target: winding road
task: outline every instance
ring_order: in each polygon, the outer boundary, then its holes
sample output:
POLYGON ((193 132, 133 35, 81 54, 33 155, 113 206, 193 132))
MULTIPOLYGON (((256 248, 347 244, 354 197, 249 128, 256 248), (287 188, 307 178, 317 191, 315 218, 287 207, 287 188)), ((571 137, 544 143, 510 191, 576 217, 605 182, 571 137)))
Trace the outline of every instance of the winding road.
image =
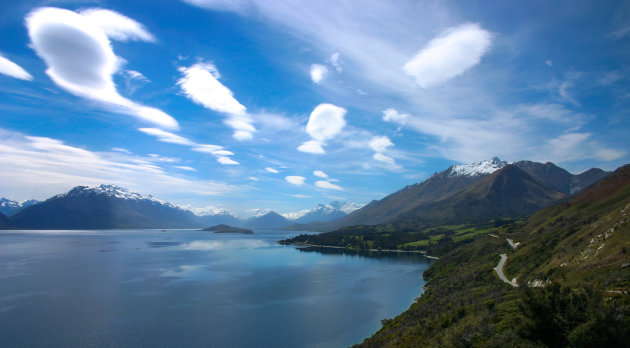
POLYGON ((508 279, 503 272, 503 268, 505 263, 507 259, 507 255, 505 254, 500 254, 501 259, 498 264, 494 269, 502 281, 511 285, 514 287, 518 287, 518 283, 508 280, 508 279))

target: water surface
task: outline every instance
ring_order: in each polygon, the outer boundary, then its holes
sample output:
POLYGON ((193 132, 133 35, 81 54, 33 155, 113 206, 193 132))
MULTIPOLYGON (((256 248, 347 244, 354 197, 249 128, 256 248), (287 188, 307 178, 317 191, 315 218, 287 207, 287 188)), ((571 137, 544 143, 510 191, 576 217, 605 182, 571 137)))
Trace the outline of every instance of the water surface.
POLYGON ((360 342, 379 328, 381 319, 393 317, 406 309, 420 293, 424 284, 421 275, 431 261, 416 254, 381 254, 377 256, 352 255, 334 250, 328 254, 275 244, 277 240, 295 236, 297 232, 275 231, 257 231, 252 235, 224 234, 187 230, 116 230, 112 231, 0 231, 0 337, 4 346, 188 346, 247 347, 345 346, 360 342))

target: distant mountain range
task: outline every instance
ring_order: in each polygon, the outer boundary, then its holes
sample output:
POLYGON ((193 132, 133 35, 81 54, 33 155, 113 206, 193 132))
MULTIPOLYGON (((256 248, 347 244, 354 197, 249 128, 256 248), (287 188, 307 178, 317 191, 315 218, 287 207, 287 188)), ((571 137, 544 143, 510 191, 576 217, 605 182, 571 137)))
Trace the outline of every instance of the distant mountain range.
POLYGON ((416 219, 459 220, 468 219, 477 214, 484 217, 532 212, 561 198, 578 192, 609 174, 601 169, 591 169, 579 175, 573 175, 549 162, 544 164, 530 161, 522 161, 511 164, 512 169, 502 174, 501 178, 490 179, 499 182, 504 182, 507 186, 501 186, 487 182, 481 183, 479 187, 472 186, 508 165, 508 163, 495 157, 489 160, 463 165, 454 165, 420 183, 410 185, 377 201, 373 201, 364 207, 336 220, 326 223, 313 223, 290 227, 301 229, 328 232, 347 226, 360 225, 375 225, 399 219, 416 219), (501 198, 503 206, 497 206, 492 202, 493 198, 501 198), (494 189, 484 197, 482 193, 484 187, 494 189), (527 202, 520 202, 521 194, 528 194, 527 202), (539 194, 538 198, 534 198, 534 191, 539 194))
MULTIPOLYGON (((43 202, 29 201, 21 203, 3 198, 0 203, 6 213, 0 213, 0 228, 31 229, 109 229, 132 228, 198 228, 223 224, 256 229, 275 229, 290 225, 292 221, 273 211, 264 211, 248 219, 240 219, 222 208, 203 211, 199 217, 190 211, 150 196, 142 195, 114 185, 102 185, 98 187, 77 186, 65 194, 57 195, 43 202)), ((351 211, 361 206, 354 203, 335 202, 325 205, 319 205, 313 209, 301 211, 298 220, 311 222, 317 220, 328 221, 347 214, 344 211, 351 211)))
POLYGON ((264 210, 249 219, 243 220, 222 209, 207 210, 199 216, 178 206, 113 185, 103 185, 93 188, 78 186, 66 193, 55 196, 43 202, 31 201, 20 203, 5 199, 0 200, 4 215, 0 217, 0 228, 35 229, 104 229, 127 228, 197 228, 223 224, 254 229, 275 229, 279 228, 299 230, 332 231, 346 226, 361 225, 374 225, 396 220, 421 220, 429 222, 445 222, 470 221, 531 213, 558 200, 578 192, 609 174, 601 169, 591 169, 578 175, 573 175, 551 163, 542 163, 522 161, 509 164, 495 157, 489 160, 465 165, 454 165, 422 182, 408 186, 382 199, 364 206, 354 203, 334 202, 298 212, 281 215, 275 212, 264 210))
POLYGON ((23 209, 39 202, 40 201, 34 200, 28 200, 22 203, 12 200, 5 198, 0 198, 0 212, 6 216, 10 216, 15 214, 23 209))
POLYGON ((66 193, 55 196, 43 202, 27 207, 9 218, 9 223, 11 227, 23 229, 109 229, 132 228, 192 228, 205 227, 193 213, 152 197, 131 192, 126 189, 111 185, 102 185, 94 188, 79 185, 66 193))

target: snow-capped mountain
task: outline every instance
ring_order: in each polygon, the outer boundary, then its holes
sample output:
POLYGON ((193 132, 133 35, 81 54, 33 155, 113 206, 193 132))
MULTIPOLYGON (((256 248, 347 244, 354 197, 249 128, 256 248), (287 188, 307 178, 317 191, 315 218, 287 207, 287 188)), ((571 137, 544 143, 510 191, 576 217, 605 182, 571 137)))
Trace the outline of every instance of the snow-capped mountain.
POLYGON ((346 202, 334 201, 329 204, 329 205, 336 209, 340 210, 347 214, 348 214, 365 206, 365 204, 361 204, 352 202, 346 202))
POLYGON ((157 199, 150 195, 145 195, 138 193, 129 191, 128 189, 113 185, 102 184, 102 185, 96 187, 78 186, 70 190, 69 192, 55 196, 54 198, 73 197, 85 197, 99 195, 128 200, 133 200, 148 201, 174 208, 182 210, 183 209, 168 202, 157 199))
POLYGON ((243 224, 243 221, 229 212, 228 210, 222 208, 208 207, 203 208, 189 208, 205 225, 212 226, 223 224, 233 226, 239 226, 243 224))
POLYGON ((28 200, 22 203, 12 200, 5 198, 0 198, 0 213, 5 214, 3 215, 9 216, 13 215, 17 213, 23 209, 34 204, 40 202, 36 200, 28 200))
POLYGON ((503 161, 496 157, 494 157, 489 160, 486 160, 469 164, 465 164, 461 165, 454 164, 450 169, 449 176, 474 176, 487 175, 491 174, 510 163, 503 161))
POLYGON ((345 202, 335 201, 328 204, 319 204, 315 207, 311 209, 306 209, 296 212, 284 213, 282 216, 297 223, 301 223, 303 224, 316 221, 323 222, 331 221, 347 215, 347 214, 364 206, 364 205, 351 202, 345 202))
POLYGON ((191 212, 164 201, 155 198, 149 195, 142 195, 114 185, 102 185, 97 187, 77 186, 66 193, 57 195, 45 201, 24 209, 10 218, 11 224, 17 228, 32 229, 105 229, 128 228, 181 228, 204 227, 203 223, 191 212))

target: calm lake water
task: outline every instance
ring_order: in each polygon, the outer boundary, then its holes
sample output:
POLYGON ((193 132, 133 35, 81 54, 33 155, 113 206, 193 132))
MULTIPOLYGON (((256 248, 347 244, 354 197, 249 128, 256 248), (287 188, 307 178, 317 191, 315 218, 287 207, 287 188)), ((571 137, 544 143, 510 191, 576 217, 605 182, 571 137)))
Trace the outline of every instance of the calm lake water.
POLYGON ((277 240, 295 236, 298 232, 274 231, 257 231, 252 235, 222 234, 188 230, 117 230, 113 231, 0 231, 0 341, 2 346, 142 346, 293 347, 306 346, 339 347, 358 343, 378 329, 382 318, 391 318, 405 310, 421 292, 424 282, 421 276, 431 261, 417 254, 384 254, 373 256, 345 254, 333 249, 324 253, 275 244, 277 240))

